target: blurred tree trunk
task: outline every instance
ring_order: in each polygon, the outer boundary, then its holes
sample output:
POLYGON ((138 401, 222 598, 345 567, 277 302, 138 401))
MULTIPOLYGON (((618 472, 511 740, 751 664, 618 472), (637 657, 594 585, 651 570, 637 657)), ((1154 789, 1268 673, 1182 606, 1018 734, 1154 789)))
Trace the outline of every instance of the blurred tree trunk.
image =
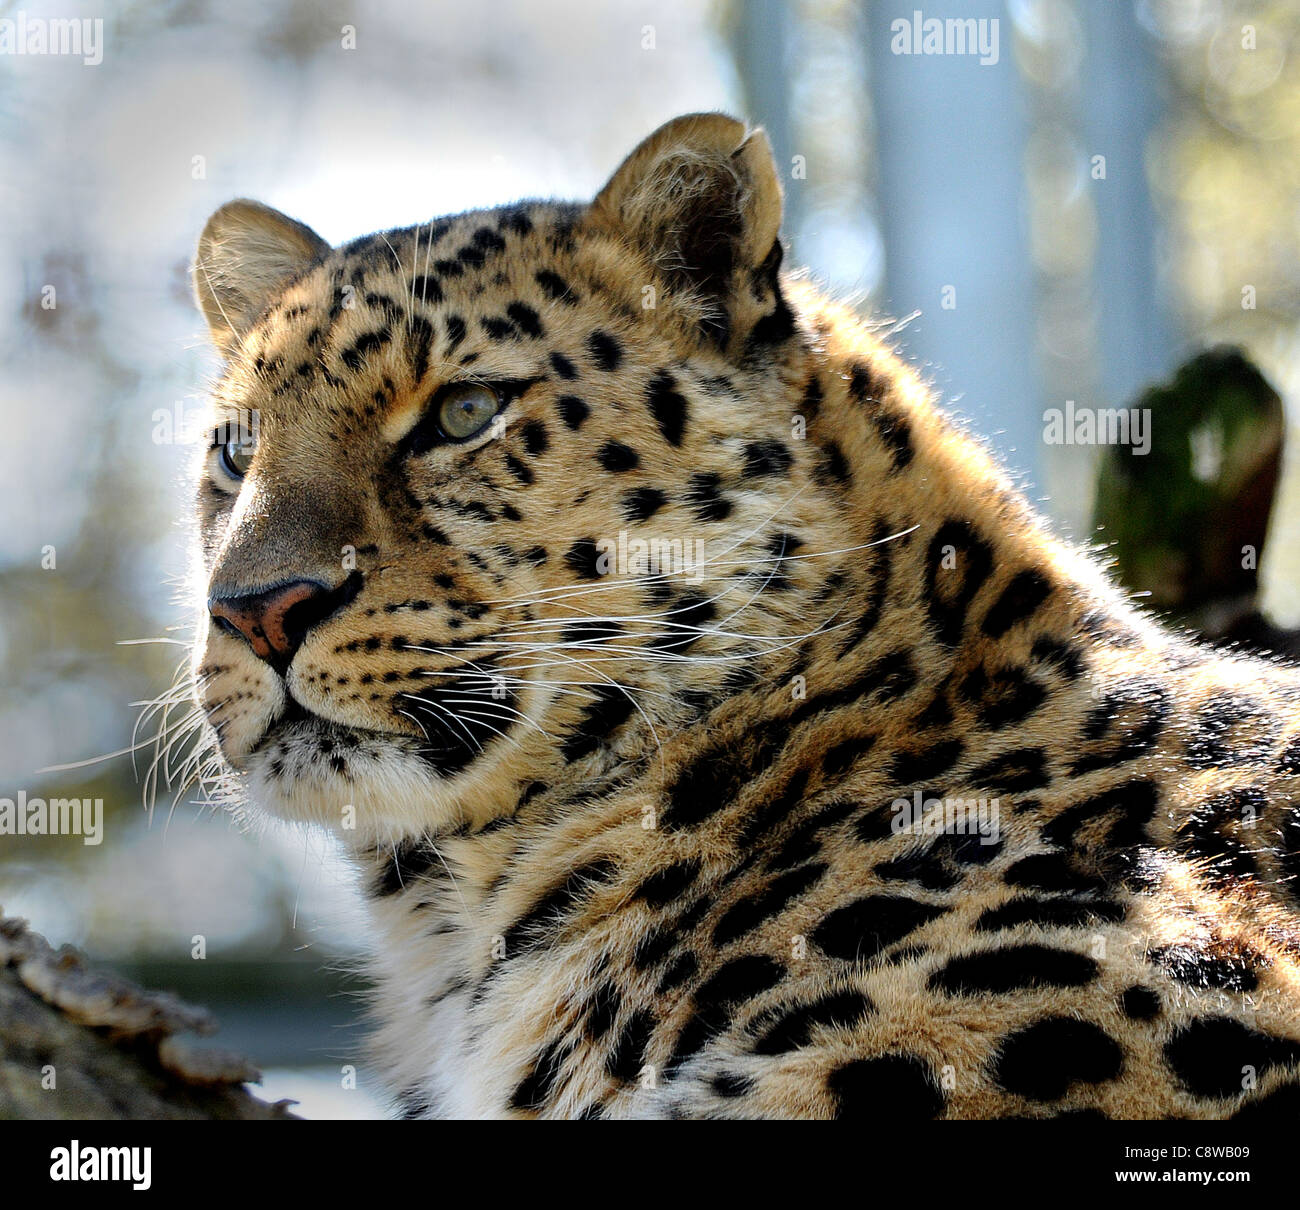
POLYGON ((1240 349, 1224 346, 1203 351, 1181 366, 1169 381, 1146 389, 1132 405, 1145 416, 1150 447, 1144 454, 1124 445, 1105 446, 1099 463, 1094 520, 1102 538, 1110 542, 1116 575, 1124 585, 1145 595, 1146 603, 1167 621, 1193 629, 1211 641, 1300 659, 1300 632, 1279 629, 1258 610, 1259 571, 1281 473, 1285 412, 1278 392, 1240 349))
POLYGON ((233 1119, 293 1119, 288 1102, 266 1103, 251 1095, 242 1085, 261 1076, 247 1061, 229 1052, 198 1046, 186 1035, 213 1033, 215 1026, 209 1015, 168 994, 146 991, 112 974, 91 970, 79 953, 66 947, 57 951, 19 920, 0 916, 0 1119, 79 1120, 233 1119))

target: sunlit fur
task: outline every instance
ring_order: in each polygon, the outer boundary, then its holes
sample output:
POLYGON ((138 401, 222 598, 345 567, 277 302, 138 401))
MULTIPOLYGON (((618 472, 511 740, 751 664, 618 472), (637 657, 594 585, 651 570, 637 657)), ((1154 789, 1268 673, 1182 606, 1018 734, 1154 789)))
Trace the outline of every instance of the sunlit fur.
POLYGON ((308 633, 284 679, 200 610, 192 676, 230 795, 255 810, 334 829, 355 854, 372 896, 375 1059, 402 1112, 415 1116, 1052 1116, 1077 1109, 1128 1117, 1211 1117, 1294 1106, 1300 1030, 1295 906, 1298 678, 1286 667, 1200 649, 1129 607, 1090 558, 1054 540, 978 443, 955 429, 871 327, 779 268, 780 193, 765 139, 712 114, 671 123, 638 149, 591 206, 536 203, 466 214, 328 249, 303 227, 247 202, 217 212, 200 244, 195 285, 226 365, 213 394, 214 421, 256 409, 258 450, 242 483, 209 455, 198 490, 205 597, 300 579, 358 586, 354 599, 308 633), (525 383, 482 437, 403 458, 402 444, 447 382, 525 383), (998 799, 1001 842, 983 849, 890 828, 890 804, 915 792, 998 799), (704 542, 705 567, 662 575, 590 574, 588 542, 620 533, 704 542), (291 694, 312 716, 282 721, 291 694))

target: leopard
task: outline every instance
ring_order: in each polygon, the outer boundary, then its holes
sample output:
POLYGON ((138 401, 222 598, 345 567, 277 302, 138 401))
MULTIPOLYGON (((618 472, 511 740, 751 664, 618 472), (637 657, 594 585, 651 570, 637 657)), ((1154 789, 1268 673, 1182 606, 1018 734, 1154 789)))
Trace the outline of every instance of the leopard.
POLYGON ((999 462, 895 348, 896 331, 783 265, 783 182, 764 130, 719 112, 671 119, 638 145, 590 202, 516 201, 331 245, 305 225, 257 201, 227 202, 205 224, 192 280, 219 362, 195 486, 198 626, 189 665, 222 800, 247 821, 272 820, 333 835, 362 888, 368 921, 369 1066, 397 1116, 412 1118, 1208 1119, 1296 1120, 1300 1095, 1300 675, 1281 659, 1213 645, 1151 613, 1110 579, 1103 550, 1060 537, 999 462))

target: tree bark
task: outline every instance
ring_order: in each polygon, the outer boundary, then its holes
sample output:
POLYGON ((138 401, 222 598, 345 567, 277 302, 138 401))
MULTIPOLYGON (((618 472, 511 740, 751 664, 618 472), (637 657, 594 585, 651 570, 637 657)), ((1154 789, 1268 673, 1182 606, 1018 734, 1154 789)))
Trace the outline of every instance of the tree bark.
POLYGON ((194 1037, 216 1031, 211 1016, 167 993, 147 991, 114 974, 92 970, 81 954, 67 946, 56 951, 21 920, 0 916, 0 1119, 80 1120, 235 1119, 294 1119, 287 1101, 267 1104, 242 1086, 260 1079, 260 1073, 246 1060, 231 1052, 196 1045, 194 1037))

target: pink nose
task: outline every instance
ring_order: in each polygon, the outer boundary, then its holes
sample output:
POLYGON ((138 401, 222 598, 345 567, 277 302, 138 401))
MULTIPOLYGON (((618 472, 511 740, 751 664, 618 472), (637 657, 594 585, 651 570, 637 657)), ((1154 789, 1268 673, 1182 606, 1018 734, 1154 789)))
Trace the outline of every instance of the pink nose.
POLYGON ((210 599, 208 605, 210 614, 223 628, 242 635, 259 658, 280 669, 286 668, 305 637, 308 630, 322 615, 318 605, 332 595, 326 587, 313 581, 301 580, 253 594, 210 599))

